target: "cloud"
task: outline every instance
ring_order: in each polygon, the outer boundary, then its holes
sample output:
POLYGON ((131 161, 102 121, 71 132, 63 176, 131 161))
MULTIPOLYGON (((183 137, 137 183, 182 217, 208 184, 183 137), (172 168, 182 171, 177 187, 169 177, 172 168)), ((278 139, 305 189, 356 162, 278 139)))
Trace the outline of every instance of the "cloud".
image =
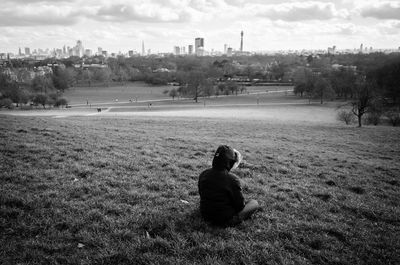
POLYGON ((296 21, 313 20, 327 20, 335 18, 344 18, 348 16, 348 12, 346 10, 342 10, 338 11, 333 3, 317 2, 295 2, 285 3, 273 5, 264 5, 260 4, 249 6, 255 15, 272 20, 296 21))
POLYGON ((396 20, 392 20, 390 21, 386 21, 383 23, 378 24, 378 28, 381 32, 382 33, 386 35, 399 35, 400 37, 400 21, 396 20))
POLYGON ((131 21, 152 22, 154 23, 159 22, 182 22, 190 20, 191 14, 182 10, 171 9, 154 4, 150 3, 140 4, 134 6, 126 4, 115 4, 110 6, 106 6, 100 7, 96 13, 92 18, 97 20, 104 21, 122 22, 127 21, 131 21))
POLYGON ((18 3, 26 4, 37 3, 46 3, 63 2, 68 2, 70 3, 76 1, 74 0, 3 0, 4 2, 8 2, 13 4, 18 3))
POLYGON ((393 19, 400 20, 400 3, 398 2, 386 2, 382 3, 376 4, 375 5, 362 8, 361 13, 362 17, 371 17, 379 19, 393 19))
POLYGON ((19 7, 17 11, 11 8, 4 8, 0 10, 0 26, 19 26, 58 25, 72 25, 77 23, 79 19, 80 13, 67 8, 67 9, 61 7, 51 6, 42 6, 39 8, 32 8, 30 5, 25 7, 19 7))

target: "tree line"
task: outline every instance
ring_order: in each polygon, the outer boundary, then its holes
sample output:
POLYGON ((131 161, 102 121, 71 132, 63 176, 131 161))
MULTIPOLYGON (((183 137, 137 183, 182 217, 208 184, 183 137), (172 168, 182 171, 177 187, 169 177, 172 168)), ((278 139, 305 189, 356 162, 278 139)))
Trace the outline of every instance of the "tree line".
POLYGON ((399 68, 400 56, 396 54, 373 53, 369 54, 310 55, 306 56, 293 54, 283 55, 261 55, 230 57, 223 56, 219 57, 172 56, 160 57, 153 56, 147 57, 135 57, 127 58, 120 56, 116 58, 106 58, 99 56, 81 58, 77 57, 56 60, 52 58, 39 62, 32 62, 20 60, 12 60, 13 69, 28 69, 19 71, 20 76, 29 76, 29 69, 50 65, 53 72, 38 74, 33 79, 23 78, 24 82, 13 80, 4 73, 0 75, 0 100, 1 106, 9 106, 13 103, 18 105, 30 102, 44 107, 48 105, 63 106, 67 104, 62 97, 62 93, 71 86, 83 86, 102 85, 107 86, 117 83, 136 81, 142 81, 152 85, 164 85, 171 83, 178 85, 165 93, 174 98, 180 96, 191 97, 195 100, 202 96, 225 95, 243 93, 247 88, 236 80, 245 80, 250 83, 259 80, 266 82, 293 82, 296 95, 313 99, 317 99, 322 103, 326 100, 338 99, 351 102, 354 111, 361 125, 361 118, 366 114, 370 116, 392 112, 399 106, 399 68))
MULTIPOLYGON (((373 61, 367 56, 363 56, 363 65, 358 61, 353 62, 359 66, 352 65, 350 66, 342 66, 338 64, 334 67, 330 64, 323 64, 318 67, 311 63, 306 66, 298 67, 294 74, 294 92, 301 97, 307 97, 310 99, 318 99, 321 104, 326 100, 342 100, 346 102, 343 106, 348 106, 350 110, 341 110, 338 115, 340 119, 347 123, 351 122, 353 115, 356 117, 359 127, 364 122, 376 125, 380 122, 382 117, 385 117, 395 126, 400 124, 399 107, 400 109, 400 56, 396 55, 383 60, 380 56, 379 60, 373 61)), ((375 54, 370 56, 376 58, 375 54)))

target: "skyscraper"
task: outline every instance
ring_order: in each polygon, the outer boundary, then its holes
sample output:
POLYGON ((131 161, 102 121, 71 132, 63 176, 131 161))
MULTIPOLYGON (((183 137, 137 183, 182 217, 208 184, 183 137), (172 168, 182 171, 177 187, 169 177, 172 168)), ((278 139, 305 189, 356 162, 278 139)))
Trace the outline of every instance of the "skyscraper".
POLYGON ((30 55, 30 48, 29 47, 25 47, 25 55, 30 55))
POLYGON ((193 54, 193 45, 188 45, 188 54, 191 55, 193 54))
POLYGON ((243 31, 241 31, 241 37, 240 48, 240 52, 243 52, 243 31))
POLYGON ((199 56, 200 56, 204 55, 202 54, 204 50, 204 38, 195 38, 195 54, 199 56))
POLYGON ((82 42, 83 41, 79 40, 78 39, 77 44, 74 48, 75 54, 73 55, 81 57, 84 55, 84 48, 82 44, 82 42))
POLYGON ((178 46, 174 46, 174 54, 176 55, 180 55, 180 47, 178 46))
POLYGON ((145 56, 145 49, 144 42, 142 39, 142 56, 145 56))

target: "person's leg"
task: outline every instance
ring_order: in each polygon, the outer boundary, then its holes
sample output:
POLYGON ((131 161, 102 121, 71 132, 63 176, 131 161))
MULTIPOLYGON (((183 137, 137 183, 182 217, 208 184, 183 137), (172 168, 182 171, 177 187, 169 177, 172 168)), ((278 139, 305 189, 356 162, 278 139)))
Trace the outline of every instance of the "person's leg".
POLYGON ((249 201, 248 201, 243 209, 238 214, 238 215, 241 220, 245 220, 251 217, 251 215, 255 212, 260 209, 260 207, 257 201, 253 199, 249 201))

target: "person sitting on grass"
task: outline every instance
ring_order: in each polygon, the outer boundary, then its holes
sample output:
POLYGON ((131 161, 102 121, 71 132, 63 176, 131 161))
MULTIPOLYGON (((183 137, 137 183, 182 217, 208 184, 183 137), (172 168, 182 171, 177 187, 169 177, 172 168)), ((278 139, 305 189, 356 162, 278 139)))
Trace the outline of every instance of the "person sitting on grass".
POLYGON ((220 145, 216 151, 212 163, 212 168, 206 170, 201 173, 199 177, 198 186, 200 197, 200 211, 203 218, 207 221, 218 226, 234 226, 251 217, 253 213, 260 209, 258 202, 254 199, 245 203, 239 178, 235 175, 229 172, 232 169, 236 168, 241 161, 241 156, 239 152, 226 145, 220 145))

